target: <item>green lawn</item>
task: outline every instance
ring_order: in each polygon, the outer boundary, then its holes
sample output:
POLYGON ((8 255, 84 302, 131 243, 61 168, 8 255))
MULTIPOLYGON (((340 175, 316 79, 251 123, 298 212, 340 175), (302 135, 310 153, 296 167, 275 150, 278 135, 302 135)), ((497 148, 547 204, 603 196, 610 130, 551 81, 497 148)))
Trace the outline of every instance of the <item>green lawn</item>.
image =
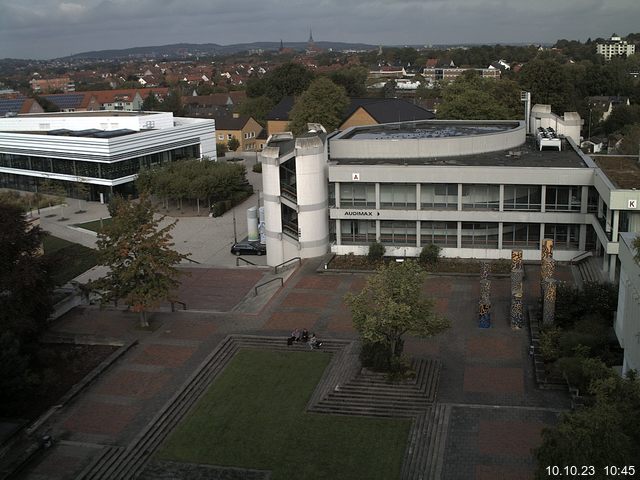
POLYGON ((372 479, 390 480, 399 478, 402 461, 411 421, 404 419, 382 419, 305 413, 306 404, 330 359, 330 355, 322 353, 292 352, 274 352, 254 350, 241 350, 199 402, 193 412, 184 419, 164 443, 157 455, 161 460, 167 460, 272 470, 274 480, 303 479, 372 479))
POLYGON ((96 232, 98 232, 101 227, 109 224, 113 220, 110 218, 105 218, 101 220, 96 220, 80 224, 73 225, 74 226, 96 232))
POLYGON ((97 264, 97 251, 82 245, 76 244, 60 238, 48 235, 43 238, 43 246, 46 257, 49 257, 54 264, 53 275, 54 281, 56 285, 63 285, 77 276, 88 270, 97 264))

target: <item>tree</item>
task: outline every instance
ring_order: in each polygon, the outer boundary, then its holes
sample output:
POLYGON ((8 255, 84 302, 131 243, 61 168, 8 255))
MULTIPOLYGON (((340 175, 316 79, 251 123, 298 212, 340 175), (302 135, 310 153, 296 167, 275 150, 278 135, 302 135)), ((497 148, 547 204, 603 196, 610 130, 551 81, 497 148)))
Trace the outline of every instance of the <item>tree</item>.
POLYGON ((146 313, 163 301, 171 300, 173 290, 179 286, 178 278, 181 273, 175 266, 190 255, 181 254, 172 249, 173 245, 170 232, 176 224, 177 220, 163 227, 159 227, 164 217, 154 218, 154 210, 151 202, 147 196, 143 194, 138 202, 117 200, 112 204, 112 222, 104 226, 98 234, 97 244, 100 264, 110 268, 106 276, 91 283, 91 288, 100 295, 102 303, 124 299, 134 311, 140 313, 140 326, 145 327, 149 326, 146 313))
POLYGON ((265 96, 269 98, 276 104, 285 96, 292 96, 299 95, 308 88, 314 78, 314 74, 303 66, 295 63, 285 63, 265 75, 260 79, 251 79, 247 85, 247 97, 254 97, 265 96))
POLYGON ((240 144, 239 140, 233 136, 229 141, 228 139, 227 146, 229 151, 233 151, 234 152, 239 148, 240 144))
POLYGON ((82 213, 86 211, 82 209, 82 200, 87 201, 89 195, 90 189, 88 184, 83 180, 86 180, 78 176, 78 181, 74 183, 75 189, 78 200, 78 211, 75 213, 82 213))
POLYGON ((268 97, 263 95, 255 98, 248 98, 239 105, 238 110, 238 114, 245 116, 249 116, 253 118, 264 127, 266 124, 266 116, 275 105, 275 103, 268 97))
POLYGON ((144 100, 141 107, 141 111, 159 111, 161 108, 161 104, 154 92, 150 92, 144 100))
POLYGON ((549 104, 555 112, 562 114, 566 111, 575 110, 575 108, 570 101, 574 96, 573 91, 573 87, 567 72, 559 62, 553 59, 536 58, 524 65, 519 75, 519 82, 523 88, 531 92, 533 103, 549 104))
POLYGON ((620 149, 619 153, 627 155, 638 155, 640 148, 640 122, 635 124, 627 125, 622 132, 624 136, 620 149))
POLYGON ((330 74, 330 79, 336 84, 345 88, 346 92, 349 97, 362 97, 366 96, 366 81, 368 77, 368 72, 366 68, 361 66, 354 66, 344 69, 338 70, 330 74))
POLYGON ((395 80, 388 80, 384 85, 382 89, 382 94, 384 98, 395 98, 396 96, 396 84, 395 80))
POLYGON ((335 84, 327 78, 322 77, 313 81, 309 87, 296 101, 290 114, 290 121, 289 128, 297 135, 306 132, 306 127, 309 122, 322 124, 328 132, 333 131, 338 128, 342 120, 343 115, 349 101, 344 88, 335 84))
POLYGON ((605 475, 605 467, 612 465, 634 465, 640 446, 640 417, 637 412, 640 408, 640 384, 633 374, 624 379, 612 373, 608 378, 595 382, 590 391, 595 397, 595 404, 563 415, 560 422, 555 428, 544 429, 542 437, 542 443, 535 453, 538 463, 537 479, 545 479, 549 477, 545 467, 549 465, 589 465, 595 467, 595 474, 589 478, 599 479, 612 478, 605 475))
POLYGON ((394 262, 380 266, 376 273, 368 278, 365 288, 358 294, 347 294, 345 300, 352 312, 354 326, 366 342, 382 344, 386 346, 390 360, 399 355, 403 335, 409 334, 421 337, 429 337, 442 332, 450 326, 449 321, 435 312, 433 300, 424 298, 422 290, 426 273, 414 261, 405 261, 401 263, 394 262))
POLYGON ((181 97, 179 90, 175 89, 171 89, 168 94, 164 100, 160 105, 160 110, 166 112, 171 112, 175 115, 178 116, 183 113, 181 97))
POLYGON ((453 82, 446 86, 443 91, 443 100, 438 109, 438 118, 447 119, 459 119, 470 120, 489 119, 493 120, 508 119, 516 119, 524 116, 519 103, 520 91, 514 81, 502 80, 482 79, 475 71, 467 71, 453 82))

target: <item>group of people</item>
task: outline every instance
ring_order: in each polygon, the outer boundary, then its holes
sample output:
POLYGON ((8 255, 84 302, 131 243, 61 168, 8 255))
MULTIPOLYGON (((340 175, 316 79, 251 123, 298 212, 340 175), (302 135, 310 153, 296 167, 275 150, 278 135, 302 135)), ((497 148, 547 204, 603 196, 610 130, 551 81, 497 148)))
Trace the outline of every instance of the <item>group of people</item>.
POLYGON ((296 328, 287 339, 287 344, 292 345, 296 342, 308 343, 310 349, 318 349, 322 346, 322 342, 319 341, 316 336, 315 333, 311 333, 311 337, 307 329, 300 330, 296 328))

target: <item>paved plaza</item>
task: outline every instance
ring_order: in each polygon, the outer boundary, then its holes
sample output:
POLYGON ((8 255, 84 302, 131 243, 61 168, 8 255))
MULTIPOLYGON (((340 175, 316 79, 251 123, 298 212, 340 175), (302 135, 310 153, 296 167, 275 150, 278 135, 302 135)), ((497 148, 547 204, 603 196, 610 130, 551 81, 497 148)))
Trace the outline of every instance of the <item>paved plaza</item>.
MULTIPOLYGON (((294 328, 307 328, 322 338, 357 339, 343 298, 346 293, 360 291, 367 275, 356 274, 316 273, 319 260, 308 260, 289 274, 283 288, 262 294, 264 301, 256 303, 252 287, 270 275, 266 269, 192 267, 179 294, 190 310, 171 312, 168 308, 152 314, 150 331, 137 328, 137 316, 122 309, 100 309, 94 306, 77 308, 56 322, 51 331, 61 334, 91 335, 139 342, 87 388, 83 394, 53 417, 47 427, 57 441, 27 472, 25 478, 48 480, 73 478, 94 459, 103 445, 126 447, 152 421, 158 410, 178 392, 189 376, 226 335, 234 333, 267 334, 284 338, 294 328), (243 304, 251 304, 253 308, 243 309, 243 304)), ((410 356, 439 359, 442 365, 437 402, 451 406, 451 414, 445 427, 446 444, 441 479, 531 478, 534 465, 531 449, 539 444, 541 429, 557 422, 558 413, 569 406, 565 394, 538 390, 535 385, 528 350, 528 332, 510 330, 507 317, 510 282, 509 278, 494 278, 492 282, 493 323, 491 329, 478 329, 475 316, 479 287, 478 279, 464 276, 432 276, 425 281, 424 292, 434 299, 437 310, 451 320, 452 328, 440 336, 430 339, 407 338, 405 350, 410 356)), ((525 292, 534 292, 538 279, 538 270, 526 266, 525 292)))

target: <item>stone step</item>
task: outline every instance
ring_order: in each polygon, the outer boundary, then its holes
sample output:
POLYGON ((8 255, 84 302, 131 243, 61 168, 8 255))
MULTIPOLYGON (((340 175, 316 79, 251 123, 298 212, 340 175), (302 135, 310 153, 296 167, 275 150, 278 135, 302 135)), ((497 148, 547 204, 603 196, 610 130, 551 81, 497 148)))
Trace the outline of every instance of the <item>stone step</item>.
POLYGON ((415 472, 419 470, 420 454, 422 448, 424 432, 429 426, 426 419, 430 412, 424 412, 414 418, 409 435, 400 478, 404 480, 407 479, 413 479, 415 475, 415 472))
POLYGON ((77 478, 80 478, 88 480, 93 480, 101 477, 103 470, 105 470, 124 449, 124 447, 116 446, 105 446, 100 453, 80 474, 77 478))
POLYGON ((363 416, 388 417, 394 418, 398 417, 411 418, 423 412, 417 409, 412 410, 398 409, 391 409, 387 407, 381 408, 373 406, 354 406, 350 405, 344 406, 339 406, 319 404, 313 408, 312 412, 317 413, 321 413, 334 415, 363 416))
POLYGON ((426 478, 437 480, 441 479, 442 469, 442 462, 446 445, 446 441, 449 421, 451 412, 451 406, 444 404, 438 404, 434 410, 434 416, 433 418, 434 428, 430 439, 426 457, 426 463, 424 472, 426 478))
POLYGON ((409 391, 402 391, 390 389, 366 388, 350 385, 341 386, 338 390, 329 393, 332 395, 346 396, 367 397, 392 398, 413 399, 418 399, 429 403, 429 398, 422 392, 417 390, 409 391))
POLYGON ((417 398, 407 399, 400 397, 389 397, 385 398, 367 395, 361 395, 341 394, 340 392, 330 393, 330 394, 322 403, 330 403, 338 405, 367 405, 382 406, 387 405, 391 407, 421 409, 427 408, 430 404, 426 400, 417 398))

